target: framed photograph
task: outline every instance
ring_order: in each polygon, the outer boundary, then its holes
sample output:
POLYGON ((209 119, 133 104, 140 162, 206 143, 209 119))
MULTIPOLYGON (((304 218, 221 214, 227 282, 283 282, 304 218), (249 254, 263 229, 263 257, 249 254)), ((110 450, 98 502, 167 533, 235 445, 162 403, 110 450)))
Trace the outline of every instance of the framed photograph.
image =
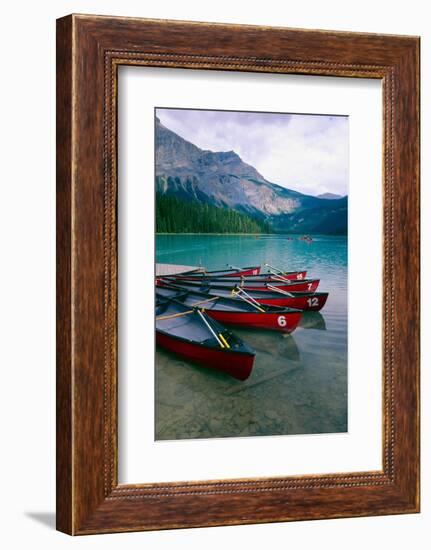
POLYGON ((419 37, 76 15, 57 20, 57 528, 69 535, 419 512, 419 37))

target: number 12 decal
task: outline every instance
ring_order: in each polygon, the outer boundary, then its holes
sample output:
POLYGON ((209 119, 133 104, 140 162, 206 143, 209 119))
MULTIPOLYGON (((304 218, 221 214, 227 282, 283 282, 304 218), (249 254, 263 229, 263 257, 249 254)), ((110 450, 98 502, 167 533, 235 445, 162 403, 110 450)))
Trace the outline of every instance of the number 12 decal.
POLYGON ((318 299, 317 297, 307 298, 307 302, 310 307, 313 307, 318 306, 318 299))

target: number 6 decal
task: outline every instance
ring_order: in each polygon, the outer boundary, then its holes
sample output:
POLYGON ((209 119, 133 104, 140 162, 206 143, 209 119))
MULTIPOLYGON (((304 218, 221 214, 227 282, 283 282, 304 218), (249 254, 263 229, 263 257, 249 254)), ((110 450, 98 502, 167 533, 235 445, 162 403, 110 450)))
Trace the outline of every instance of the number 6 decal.
POLYGON ((287 323, 286 320, 285 316, 279 316, 277 320, 279 326, 281 327, 285 327, 287 323))

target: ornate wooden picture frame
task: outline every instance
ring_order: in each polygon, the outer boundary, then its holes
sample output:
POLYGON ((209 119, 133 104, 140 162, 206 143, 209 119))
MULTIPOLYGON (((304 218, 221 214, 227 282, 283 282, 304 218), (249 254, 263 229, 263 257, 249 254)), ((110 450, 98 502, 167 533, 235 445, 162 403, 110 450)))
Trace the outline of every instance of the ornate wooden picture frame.
POLYGON ((71 15, 57 21, 57 528, 68 534, 82 534, 406 513, 419 512, 419 38, 414 37, 107 17, 71 15), (383 287, 383 470, 307 476, 128 485, 118 484, 117 391, 117 70, 120 65, 312 75, 381 79, 383 87, 384 168, 383 179, 384 215, 383 287))

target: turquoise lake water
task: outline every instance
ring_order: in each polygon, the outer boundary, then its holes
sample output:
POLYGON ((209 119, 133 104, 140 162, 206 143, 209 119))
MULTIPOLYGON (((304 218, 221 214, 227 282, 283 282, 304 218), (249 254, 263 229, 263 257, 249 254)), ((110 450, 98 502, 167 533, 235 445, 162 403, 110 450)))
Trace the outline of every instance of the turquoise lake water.
POLYGON ((208 269, 223 269, 228 264, 244 266, 268 263, 286 270, 308 270, 307 276, 321 280, 318 290, 329 292, 328 301, 320 313, 312 312, 304 313, 299 327, 290 335, 269 331, 230 328, 257 352, 252 374, 247 381, 241 382, 223 374, 191 364, 160 349, 156 350, 155 425, 155 438, 159 440, 244 436, 331 433, 347 431, 347 238, 315 235, 311 243, 301 241, 294 235, 289 241, 285 235, 250 236, 198 235, 158 235, 156 239, 156 262, 204 266, 208 269))

